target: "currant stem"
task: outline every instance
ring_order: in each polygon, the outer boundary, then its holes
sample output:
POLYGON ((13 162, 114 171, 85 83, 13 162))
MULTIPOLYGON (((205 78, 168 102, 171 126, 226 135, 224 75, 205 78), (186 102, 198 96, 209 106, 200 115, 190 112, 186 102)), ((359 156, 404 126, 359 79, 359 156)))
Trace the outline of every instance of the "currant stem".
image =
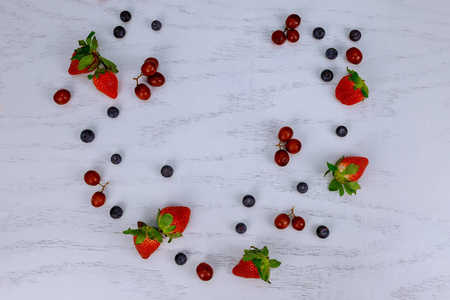
POLYGON ((291 216, 296 217, 294 213, 295 205, 291 210, 291 211, 288 215, 288 216, 293 215, 291 216))
POLYGON ((275 146, 279 147, 280 151, 283 145, 284 147, 285 145, 286 144, 281 144, 282 141, 280 140, 278 144, 275 146))
POLYGON ((138 77, 132 79, 136 80, 136 85, 137 87, 139 83, 138 82, 139 78, 143 76, 144 76, 142 72, 138 77))
POLYGON ((103 185, 100 183, 99 184, 101 187, 102 185, 102 189, 101 192, 103 192, 105 188, 109 183, 108 181, 107 183, 103 185))

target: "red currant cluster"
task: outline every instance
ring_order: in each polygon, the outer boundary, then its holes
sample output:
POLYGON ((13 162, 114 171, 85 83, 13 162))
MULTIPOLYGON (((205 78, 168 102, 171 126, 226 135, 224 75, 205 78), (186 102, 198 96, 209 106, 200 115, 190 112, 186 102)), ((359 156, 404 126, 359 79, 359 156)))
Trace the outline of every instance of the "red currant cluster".
POLYGON ((302 146, 301 142, 297 139, 292 139, 293 135, 293 130, 289 127, 284 127, 279 130, 278 137, 280 141, 278 145, 277 145, 280 149, 276 152, 274 157, 275 161, 279 166, 283 167, 287 165, 289 161, 289 156, 288 152, 292 154, 296 154, 296 153, 300 152, 302 146), (285 150, 281 148, 284 146, 285 150), (281 143, 284 142, 284 144, 281 143))
POLYGON ((294 28, 300 27, 299 26, 301 22, 301 17, 296 14, 292 14, 287 17, 285 24, 286 22, 286 27, 284 31, 280 30, 276 30, 272 35, 271 37, 273 42, 277 45, 281 45, 285 43, 286 39, 290 42, 294 43, 298 41, 300 37, 300 36, 299 32, 294 28))
POLYGON ((284 229, 288 227, 291 222, 290 216, 293 216, 292 223, 292 227, 296 230, 300 231, 304 229, 305 227, 305 221, 302 217, 298 216, 295 216, 294 211, 294 206, 289 214, 282 213, 284 214, 280 214, 275 218, 274 223, 277 229, 284 229))
POLYGON ((104 183, 106 184, 101 184, 100 181, 101 180, 100 176, 97 171, 92 170, 85 172, 84 178, 85 182, 89 185, 94 186, 98 185, 102 186, 102 190, 94 193, 91 199, 91 202, 94 207, 98 207, 102 206, 105 202, 106 198, 105 194, 103 192, 105 188, 109 183, 109 182, 104 183))
POLYGON ((159 63, 157 59, 153 57, 150 57, 146 59, 141 67, 141 74, 137 78, 133 78, 136 82, 137 85, 135 89, 135 93, 138 98, 142 100, 147 100, 150 98, 151 94, 150 88, 144 83, 139 84, 139 78, 143 76, 147 76, 147 81, 150 85, 154 87, 158 87, 162 86, 165 82, 165 77, 161 73, 157 72, 158 67, 159 63))

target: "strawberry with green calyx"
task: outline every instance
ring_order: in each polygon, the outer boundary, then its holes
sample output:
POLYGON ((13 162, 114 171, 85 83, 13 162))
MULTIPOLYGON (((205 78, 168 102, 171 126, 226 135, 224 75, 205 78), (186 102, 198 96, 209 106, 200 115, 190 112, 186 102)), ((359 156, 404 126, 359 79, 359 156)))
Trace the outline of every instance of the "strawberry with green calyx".
MULTIPOLYGON (((176 226, 171 233, 183 233, 188 224, 190 217, 191 211, 188 207, 182 206, 170 206, 172 207, 167 207, 162 209, 160 213, 160 215, 169 214, 173 216, 173 222, 169 224, 171 225, 175 225, 176 226)), ((159 220, 158 223, 159 225, 159 220)))
POLYGON ((356 72, 347 68, 349 74, 341 79, 336 88, 335 93, 336 98, 344 105, 353 105, 360 102, 369 97, 369 90, 364 80, 360 78, 357 72, 356 72))
POLYGON ((155 252, 162 242, 162 236, 158 229, 154 228, 156 227, 149 226, 142 222, 138 222, 138 229, 129 229, 122 232, 125 234, 130 234, 134 236, 133 239, 135 247, 143 259, 148 259, 153 252, 155 252))
POLYGON ((244 256, 237 265, 233 268, 232 273, 236 276, 246 278, 260 278, 270 284, 269 278, 270 276, 270 268, 275 268, 279 267, 281 263, 274 259, 269 259, 269 251, 266 246, 261 250, 257 248, 252 246, 250 250, 244 250, 244 256))
POLYGON ((329 187, 329 191, 339 191, 340 196, 344 196, 344 189, 349 195, 356 194, 357 190, 361 188, 357 181, 361 178, 369 162, 367 158, 363 157, 344 157, 344 156, 338 160, 335 165, 331 164, 327 162, 328 170, 325 172, 324 177, 330 172, 333 172, 334 179, 330 182, 329 187))
POLYGON ((88 79, 92 79, 94 86, 101 92, 113 99, 116 99, 118 94, 118 80, 116 76, 113 72, 103 68, 98 68, 93 75, 88 75, 88 79))
POLYGON ((169 243, 173 240, 171 239, 182 237, 182 234, 179 232, 175 232, 175 230, 177 226, 176 225, 172 225, 174 220, 174 218, 172 214, 168 213, 161 213, 161 210, 158 210, 157 217, 158 226, 162 232, 165 236, 169 237, 169 239, 168 243, 169 243))

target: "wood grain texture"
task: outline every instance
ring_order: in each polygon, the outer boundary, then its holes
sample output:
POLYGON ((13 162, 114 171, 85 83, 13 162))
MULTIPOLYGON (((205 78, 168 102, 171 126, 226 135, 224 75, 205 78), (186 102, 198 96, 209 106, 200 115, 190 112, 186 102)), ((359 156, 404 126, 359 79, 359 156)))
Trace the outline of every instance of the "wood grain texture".
POLYGON ((309 1, 180 1, 56 0, 43 1, 19 0, 0 3, 0 69, 0 294, 2 299, 324 299, 450 299, 450 232, 448 188, 450 157, 450 104, 449 55, 450 3, 438 0, 378 1, 309 1), (129 237, 120 233, 140 220, 154 222, 156 209, 173 204, 188 205, 193 213, 184 238, 162 246, 146 262, 138 256, 129 237), (97 91, 84 76, 69 76, 67 71, 73 48, 92 30, 96 31, 101 54, 118 64, 119 96, 115 102, 97 91), (343 155, 363 155, 370 160, 357 195, 341 197, 326 190, 330 178, 323 178, 327 161, 332 162, 343 155), (346 72, 345 50, 354 45, 363 51, 364 61, 355 68, 370 86, 370 98, 355 107, 344 107, 334 97, 334 86, 346 72), (283 264, 272 272, 270 285, 258 280, 243 280, 230 273, 247 247, 268 245, 272 256, 283 264), (143 60, 150 56, 157 57, 167 82, 162 88, 152 88, 152 100, 143 103, 133 95, 134 81, 143 60), (304 146, 285 168, 277 167, 273 161, 278 130, 290 125, 304 146), (286 17, 293 12, 302 16, 299 43, 276 46, 270 40, 271 32, 282 28, 286 17), (92 208, 89 197, 98 189, 85 185, 82 175, 93 168, 111 183, 106 190, 107 202, 102 208, 92 208), (275 216, 292 208, 307 221, 304 232, 280 231, 273 226, 275 216), (195 273, 196 266, 204 260, 215 269, 211 282, 200 282, 195 273), (66 106, 56 106, 51 97, 59 88, 70 89, 73 98, 66 106), (85 127, 94 130, 96 138, 92 144, 83 144, 78 136, 85 127), (331 236, 324 241, 315 237, 315 228, 323 223, 330 228, 331 236), (243 195, 254 194, 258 204, 249 210, 240 203, 243 195), (121 220, 110 219, 109 208, 120 204, 125 211, 121 220), (325 68, 333 70, 335 78, 329 85, 320 80, 320 72, 325 68), (319 25, 326 29, 326 37, 319 42, 311 37, 312 30, 319 25), (181 250, 188 255, 188 263, 180 268, 172 259, 181 250), (159 173, 164 163, 174 166, 174 177, 165 179, 159 173), (125 39, 115 39, 111 30, 121 24, 128 30, 125 39), (349 136, 339 139, 333 131, 341 123, 349 128, 349 136), (350 29, 361 29, 362 39, 355 44, 348 39, 350 29), (339 51, 338 59, 329 62, 323 54, 331 46, 339 51), (113 104, 121 110, 118 119, 107 118, 106 109, 113 104), (302 195, 294 189, 299 181, 308 182, 309 192, 302 195), (121 23, 119 13, 126 9, 133 13, 130 23, 121 23), (247 223, 247 233, 241 236, 233 230, 237 222, 247 223), (109 163, 112 153, 120 153, 124 159, 119 166, 109 163), (162 31, 154 32, 149 25, 156 18, 163 23, 162 31))

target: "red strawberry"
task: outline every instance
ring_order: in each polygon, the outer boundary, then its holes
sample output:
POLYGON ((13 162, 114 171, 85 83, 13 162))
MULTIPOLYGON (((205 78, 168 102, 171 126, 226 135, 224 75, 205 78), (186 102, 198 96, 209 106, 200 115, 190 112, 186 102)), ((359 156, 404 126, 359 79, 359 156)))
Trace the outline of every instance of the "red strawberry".
POLYGON ((156 251, 157 249, 161 244, 160 242, 151 239, 147 236, 142 243, 138 244, 136 244, 136 242, 137 236, 134 236, 133 240, 135 244, 135 247, 143 259, 148 259, 152 253, 156 251))
POLYGON ((363 157, 343 157, 337 161, 335 165, 333 165, 327 162, 328 170, 325 174, 325 177, 329 172, 333 172, 334 178, 329 185, 329 191, 335 191, 339 190, 341 197, 344 193, 344 189, 349 195, 356 194, 356 190, 361 188, 357 182, 363 174, 369 162, 367 158, 363 157))
POLYGON ((95 75, 91 77, 96 88, 101 92, 113 99, 117 98, 118 92, 118 80, 115 74, 111 71, 103 69, 97 69, 95 75))
POLYGON ((250 250, 244 250, 244 255, 238 264, 233 268, 232 273, 236 276, 246 278, 260 278, 266 282, 270 283, 269 279, 270 275, 270 268, 277 268, 281 263, 274 259, 269 259, 269 251, 266 246, 261 250, 257 248, 252 246, 250 250))
MULTIPOLYGON (((160 223, 160 221, 164 214, 168 214, 172 215, 173 219, 170 224, 160 224, 168 230, 168 233, 183 233, 185 229, 188 224, 190 217, 191 211, 188 207, 180 206, 173 206, 171 207, 167 207, 162 209, 158 217, 158 223, 160 223), (167 228, 168 226, 172 227, 173 226, 177 226, 173 229, 171 229, 167 228)), ((160 227, 164 232, 164 229, 160 227)))
POLYGON ((160 232, 156 228, 149 226, 142 222, 138 222, 138 229, 129 229, 123 232, 125 234, 130 234, 134 236, 133 239, 135 247, 143 259, 148 259, 153 252, 155 252, 160 245, 162 241, 162 236, 160 232))
POLYGON ((347 69, 350 75, 343 77, 338 84, 335 91, 336 98, 343 104, 348 105, 353 105, 360 102, 369 97, 369 91, 367 86, 364 81, 359 77, 358 73, 354 71, 347 69))
MULTIPOLYGON (((81 70, 79 68, 79 61, 80 60, 76 59, 71 60, 71 63, 69 67, 68 72, 71 75, 76 75, 88 73, 92 72, 99 64, 99 61, 97 56, 94 56, 94 60, 90 65, 85 68, 81 70)), ((74 52, 72 56, 72 57, 76 55, 78 53, 74 52)))
POLYGON ((243 261, 243 259, 241 259, 239 263, 233 268, 232 273, 236 276, 246 278, 261 278, 259 274, 258 269, 252 261, 243 261))

